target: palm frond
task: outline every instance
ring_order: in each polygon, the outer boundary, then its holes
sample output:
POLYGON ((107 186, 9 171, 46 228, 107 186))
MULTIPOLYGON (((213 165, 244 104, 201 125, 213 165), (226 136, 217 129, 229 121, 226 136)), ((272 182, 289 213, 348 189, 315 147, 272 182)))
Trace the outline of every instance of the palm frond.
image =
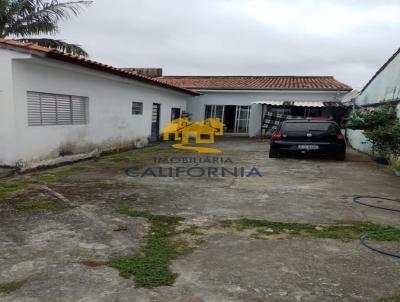
POLYGON ((0 37, 4 37, 6 35, 2 32, 4 32, 4 29, 9 19, 9 12, 10 0, 0 0, 0 37))
POLYGON ((58 22, 70 18, 71 14, 77 16, 80 12, 83 6, 89 6, 93 1, 83 1, 85 0, 76 1, 60 2, 57 0, 53 0, 49 2, 41 0, 25 0, 28 1, 35 2, 36 10, 34 14, 30 13, 27 19, 40 18, 44 17, 49 18, 54 22, 58 22))
POLYGON ((5 36, 9 36, 11 35, 17 37, 25 37, 34 35, 47 34, 54 34, 58 32, 58 26, 45 20, 38 20, 28 24, 24 23, 17 22, 15 23, 5 31, 5 36))
POLYGON ((46 47, 52 48, 65 52, 75 55, 79 55, 81 56, 88 57, 88 53, 82 49, 79 45, 75 44, 71 44, 61 40, 42 38, 23 38, 21 39, 14 39, 17 41, 25 42, 30 43, 34 43, 41 46, 46 47))
POLYGON ((22 37, 39 34, 53 34, 58 31, 57 23, 60 21, 68 19, 73 15, 78 15, 83 7, 90 5, 93 1, 75 1, 61 2, 57 0, 51 0, 50 2, 42 0, 8 0, 8 9, 0 15, 0 34, 5 36, 12 35, 22 37), (6 22, 1 22, 2 18, 6 20, 6 22))

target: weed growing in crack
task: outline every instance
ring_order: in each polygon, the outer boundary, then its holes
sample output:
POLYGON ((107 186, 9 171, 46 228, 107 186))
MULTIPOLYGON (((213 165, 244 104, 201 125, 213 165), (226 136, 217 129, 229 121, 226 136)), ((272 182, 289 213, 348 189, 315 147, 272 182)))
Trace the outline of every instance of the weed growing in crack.
POLYGON ((27 186, 27 185, 21 182, 3 182, 5 183, 0 183, 0 197, 6 197, 11 194, 25 190, 25 189, 27 186))
POLYGON ((71 167, 54 169, 46 172, 46 173, 36 176, 35 179, 41 182, 56 182, 61 180, 67 177, 75 175, 86 171, 90 169, 89 167, 83 166, 73 166, 71 167))
POLYGON ((175 155, 180 153, 180 151, 171 147, 167 145, 151 145, 146 147, 122 152, 104 156, 99 161, 106 162, 118 162, 131 161, 137 159, 141 159, 155 157, 166 157, 175 155))
POLYGON ((186 254, 191 251, 188 242, 174 238, 178 233, 176 229, 184 218, 159 215, 154 215, 147 212, 131 210, 129 204, 122 204, 119 210, 120 213, 134 217, 139 217, 146 218, 151 225, 148 233, 145 238, 146 240, 146 246, 142 247, 140 255, 127 256, 117 257, 109 260, 108 265, 119 270, 122 277, 129 278, 134 275, 136 287, 153 288, 159 286, 169 286, 173 285, 178 275, 172 272, 169 268, 171 261, 181 255, 186 254))
POLYGON ((24 285, 25 281, 13 281, 15 282, 4 283, 0 283, 0 293, 4 293, 8 294, 20 288, 24 285))
POLYGON ((382 298, 377 301, 378 302, 400 302, 400 295, 396 296, 395 296, 387 298, 382 298))
POLYGON ((41 209, 51 209, 55 207, 55 206, 54 202, 50 201, 42 200, 37 200, 33 201, 30 201, 22 202, 15 204, 15 208, 18 210, 22 210, 41 209))
POLYGON ((344 240, 354 240, 359 238, 363 234, 368 233, 371 240, 384 241, 389 241, 400 240, 400 230, 397 229, 391 226, 374 224, 369 222, 354 222, 346 224, 320 225, 305 223, 292 223, 274 222, 266 220, 245 219, 224 221, 223 224, 226 227, 232 227, 240 231, 253 228, 256 229, 255 238, 259 238, 264 235, 285 234, 289 236, 299 236, 331 239, 344 240))

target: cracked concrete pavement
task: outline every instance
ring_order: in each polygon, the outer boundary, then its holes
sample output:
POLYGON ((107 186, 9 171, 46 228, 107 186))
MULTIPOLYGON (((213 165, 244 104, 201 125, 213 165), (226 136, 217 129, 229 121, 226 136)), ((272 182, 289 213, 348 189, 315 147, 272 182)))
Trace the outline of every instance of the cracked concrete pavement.
MULTIPOLYGON (((255 239, 245 233, 219 227, 218 222, 228 219, 250 218, 284 222, 297 222, 325 224, 347 221, 363 221, 400 226, 400 214, 361 206, 352 202, 352 197, 358 195, 374 195, 391 198, 400 198, 400 179, 395 177, 389 168, 372 162, 370 158, 348 149, 348 159, 344 162, 318 158, 293 158, 269 159, 267 142, 242 138, 224 139, 214 144, 224 152, 221 156, 232 160, 227 167, 257 167, 263 177, 177 177, 127 177, 123 172, 126 167, 135 166, 139 172, 148 167, 168 167, 178 165, 170 163, 154 163, 154 157, 205 157, 191 152, 173 150, 167 143, 130 153, 126 156, 113 155, 73 164, 88 167, 84 171, 46 184, 36 177, 52 170, 37 171, 1 181, 19 181, 27 184, 26 189, 0 198, 0 283, 26 280, 21 288, 9 294, 0 293, 0 301, 8 302, 15 301, 45 302, 62 301, 312 301, 376 301, 381 297, 400 295, 400 261, 374 253, 361 246, 359 241, 343 241, 302 237, 282 239, 255 239), (106 261, 112 256, 137 254, 149 227, 147 219, 124 216, 116 210, 121 202, 129 202, 133 209, 184 218, 184 226, 196 225, 203 232, 201 244, 191 253, 173 261, 171 269, 180 275, 174 285, 148 289, 135 287, 134 280, 120 277, 117 270, 106 266, 88 267, 81 262, 87 260, 106 261), (35 200, 50 200, 59 206, 49 209, 17 210, 16 203, 35 200), (80 206, 76 207, 67 206, 48 191, 38 188, 38 184, 45 185, 80 206)), ((400 251, 400 242, 390 244, 394 250, 400 251)), ((400 206, 389 202, 383 203, 393 207, 400 206)), ((194 164, 182 164, 186 168, 194 164)))

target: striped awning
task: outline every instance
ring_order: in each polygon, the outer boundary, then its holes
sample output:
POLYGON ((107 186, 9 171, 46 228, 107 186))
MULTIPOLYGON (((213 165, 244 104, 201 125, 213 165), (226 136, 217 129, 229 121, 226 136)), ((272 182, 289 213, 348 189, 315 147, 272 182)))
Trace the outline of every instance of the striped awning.
POLYGON ((297 100, 293 101, 277 100, 263 100, 261 101, 256 101, 251 103, 254 104, 262 104, 276 106, 285 106, 306 107, 334 107, 341 106, 341 102, 334 102, 314 101, 309 101, 297 100))
POLYGON ((260 101, 252 102, 252 104, 264 104, 269 105, 280 106, 284 105, 285 102, 288 102, 286 101, 269 100, 266 100, 264 101, 260 101))
POLYGON ((320 101, 294 101, 294 102, 293 106, 302 107, 325 107, 324 103, 320 101))

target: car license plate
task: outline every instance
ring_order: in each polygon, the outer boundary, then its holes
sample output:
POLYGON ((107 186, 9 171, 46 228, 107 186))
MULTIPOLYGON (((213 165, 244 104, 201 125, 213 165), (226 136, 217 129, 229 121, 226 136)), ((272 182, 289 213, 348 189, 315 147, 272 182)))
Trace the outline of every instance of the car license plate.
POLYGON ((298 145, 298 149, 303 150, 318 150, 319 148, 319 146, 317 145, 298 145))

